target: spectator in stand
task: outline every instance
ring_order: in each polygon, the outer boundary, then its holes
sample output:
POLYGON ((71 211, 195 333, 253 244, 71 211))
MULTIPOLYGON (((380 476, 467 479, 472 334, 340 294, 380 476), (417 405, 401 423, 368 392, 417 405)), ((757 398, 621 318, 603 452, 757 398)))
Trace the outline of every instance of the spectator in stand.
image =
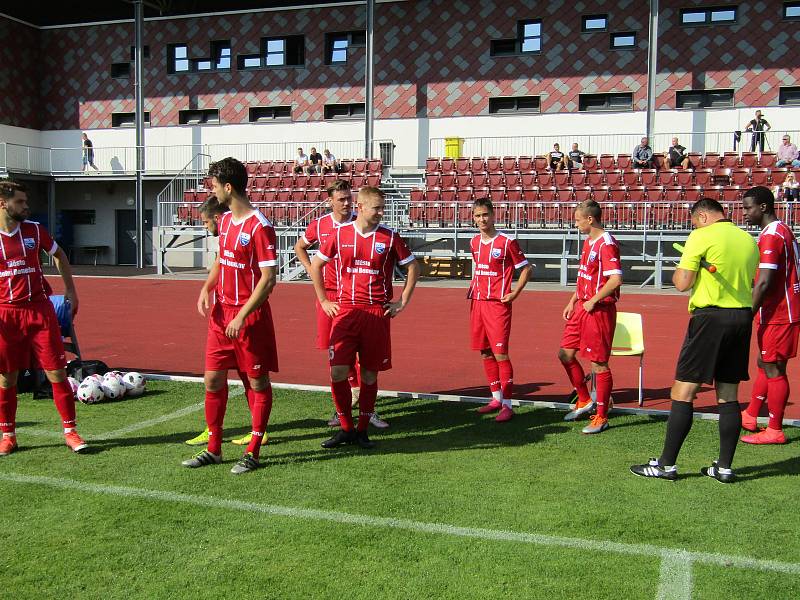
POLYGON ((309 165, 308 170, 309 174, 314 173, 322 173, 323 158, 321 154, 317 151, 315 147, 311 147, 309 157, 309 165))
POLYGON ((788 166, 795 167, 800 167, 800 160, 798 160, 798 149, 795 144, 792 144, 789 135, 783 135, 782 142, 777 151, 777 158, 776 167, 784 167, 788 166))
POLYGON ((305 173, 309 165, 309 161, 308 156, 304 154, 302 147, 297 147, 297 155, 294 160, 295 164, 293 171, 295 173, 305 173))
POLYGON ((323 153, 322 162, 322 173, 337 173, 340 171, 340 167, 338 161, 335 156, 331 153, 329 149, 325 149, 323 153))
POLYGON ((748 122, 745 131, 751 131, 752 133, 751 147, 750 151, 755 152, 757 144, 759 147, 759 151, 764 152, 765 132, 770 130, 771 127, 767 120, 763 118, 760 110, 755 111, 755 118, 748 122))
POLYGON ((654 168, 654 154, 652 149, 649 145, 647 137, 642 137, 639 145, 634 148, 631 158, 633 167, 639 169, 647 169, 654 168))
POLYGON ((565 154, 560 151, 560 147, 558 143, 555 143, 552 150, 547 157, 549 164, 549 168, 552 170, 566 169, 567 167, 565 154))
POLYGON ((568 154, 568 164, 570 169, 583 169, 583 165, 582 163, 585 153, 579 149, 578 143, 572 143, 572 150, 568 154))
POLYGON ((673 169, 679 166, 684 169, 688 169, 690 167, 690 163, 686 149, 686 148, 679 144, 679 141, 677 137, 672 137, 672 144, 664 154, 665 159, 669 168, 673 169))
POLYGON ((788 172, 786 178, 782 184, 776 188, 776 196, 778 200, 797 202, 800 198, 800 185, 797 181, 793 172, 788 172))
POLYGON ((98 167, 94 164, 94 151, 92 142, 89 139, 86 133, 82 133, 82 171, 86 173, 87 165, 92 167, 97 171, 99 171, 98 167))

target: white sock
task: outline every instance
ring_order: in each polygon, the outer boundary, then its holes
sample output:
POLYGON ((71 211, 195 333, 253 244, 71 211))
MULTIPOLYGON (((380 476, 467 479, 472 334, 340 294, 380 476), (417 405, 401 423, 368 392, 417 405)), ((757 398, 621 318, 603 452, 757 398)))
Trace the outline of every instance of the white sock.
POLYGON ((75 431, 75 428, 73 427, 69 428, 64 428, 64 434, 67 434, 75 431))
POLYGON ((7 438, 16 437, 16 436, 15 432, 3 432, 3 438, 7 438))
POLYGON ((503 391, 499 390, 497 391, 493 391, 492 394, 493 399, 498 401, 502 403, 503 401, 503 397, 502 392, 503 391))
POLYGON ((501 401, 503 406, 510 408, 512 408, 512 401, 509 399, 504 399, 501 401))

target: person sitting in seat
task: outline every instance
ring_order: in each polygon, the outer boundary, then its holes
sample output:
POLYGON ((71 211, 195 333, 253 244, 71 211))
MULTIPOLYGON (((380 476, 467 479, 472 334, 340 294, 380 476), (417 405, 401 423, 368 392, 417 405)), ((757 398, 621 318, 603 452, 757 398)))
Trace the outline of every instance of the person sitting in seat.
POLYGON ((549 167, 552 170, 567 169, 566 157, 564 153, 560 151, 560 147, 558 143, 555 143, 551 152, 547 155, 549 167))
POLYGON ((632 166, 637 169, 650 169, 654 168, 654 154, 652 149, 649 145, 647 137, 642 137, 640 144, 635 147, 631 155, 632 161, 632 166))
POLYGON ((309 164, 307 170, 309 174, 322 172, 323 158, 322 154, 317 151, 315 147, 311 147, 309 157, 309 164))
POLYGON ((309 164, 308 156, 304 154, 302 147, 297 147, 297 155, 294 160, 294 164, 293 173, 305 173, 309 164))
POLYGON ((583 165, 582 163, 585 153, 579 149, 578 143, 572 143, 572 150, 568 154, 568 162, 570 169, 583 169, 583 165))
POLYGON ((672 169, 680 167, 687 170, 690 166, 690 163, 687 152, 685 147, 681 146, 677 137, 672 137, 672 144, 665 153, 664 157, 669 168, 672 169))
POLYGON ((340 166, 335 156, 331 153, 329 149, 325 149, 323 153, 322 160, 322 173, 338 173, 340 170, 340 166))

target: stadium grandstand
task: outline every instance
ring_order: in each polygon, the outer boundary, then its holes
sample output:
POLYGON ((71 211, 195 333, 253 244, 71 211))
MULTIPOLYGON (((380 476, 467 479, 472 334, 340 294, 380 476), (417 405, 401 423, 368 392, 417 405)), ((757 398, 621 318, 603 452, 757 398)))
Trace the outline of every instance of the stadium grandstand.
MULTIPOLYGON (((204 173, 210 161, 232 155, 248 164, 250 198, 278 226, 284 280, 303 275, 290 249, 308 222, 326 210, 325 188, 336 175, 293 171, 296 148, 330 150, 351 186, 380 185, 389 199, 388 223, 406 233, 431 273, 464 273, 472 231, 470 202, 485 195, 497 205, 499 225, 515 232, 528 256, 538 259, 534 278, 567 282, 581 243, 571 221, 574 204, 591 197, 603 205, 608 228, 620 239, 633 279, 658 285, 667 280, 672 241, 682 240, 691 226, 687 208, 700 197, 718 198, 737 224, 745 226, 739 203, 743 189, 756 184, 782 190, 793 165, 776 165, 783 138, 800 139, 800 77, 795 56, 799 3, 737 1, 636 2, 593 0, 586 2, 387 1, 363 2, 226 2, 222 12, 217 2, 164 0, 157 2, 62 3, 45 11, 23 3, 4 8, 0 23, 3 38, 16 40, 0 49, 5 92, 0 103, 0 171, 33 185, 36 217, 53 229, 76 263, 153 265, 161 272, 206 265, 210 248, 195 209, 209 193, 204 173), (555 142, 567 153, 576 143, 584 158, 567 169, 550 169, 549 156, 555 142), (630 155, 645 136, 655 155, 648 169, 635 166, 630 155), (689 165, 672 167, 665 157, 675 137, 685 149, 689 165), (89 165, 81 133, 92 142, 89 165), (758 109, 764 114, 754 129, 749 123, 758 109)), ((777 213, 792 226, 800 225, 796 204, 781 201, 777 213)))

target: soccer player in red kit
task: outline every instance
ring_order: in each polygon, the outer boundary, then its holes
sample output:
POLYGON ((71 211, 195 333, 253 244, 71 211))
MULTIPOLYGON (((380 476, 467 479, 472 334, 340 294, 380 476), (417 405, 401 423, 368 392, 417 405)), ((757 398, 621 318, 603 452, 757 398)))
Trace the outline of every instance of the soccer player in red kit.
POLYGON ((329 350, 333 399, 342 427, 334 436, 322 443, 324 449, 355 443, 366 449, 374 447, 366 432, 374 409, 378 389, 377 372, 391 369, 390 319, 398 315, 407 305, 410 300, 419 275, 419 268, 413 255, 398 233, 380 224, 385 208, 384 194, 376 187, 364 186, 358 193, 358 213, 355 222, 341 226, 325 240, 312 261, 310 272, 317 298, 322 308, 332 319, 329 350), (360 361, 361 383, 358 423, 355 429, 352 416, 350 387, 346 379, 357 353, 360 361), (336 301, 329 300, 326 293, 323 272, 324 265, 333 261, 336 267, 337 283, 336 301), (399 301, 393 302, 392 276, 396 265, 407 267, 407 278, 399 301))
POLYGON ((268 372, 279 370, 274 329, 268 298, 275 285, 277 260, 275 231, 268 219, 251 205, 246 195, 247 173, 243 163, 233 158, 225 158, 210 165, 208 174, 211 178, 213 191, 220 203, 230 207, 230 212, 223 214, 219 224, 219 255, 201 291, 197 304, 198 311, 204 316, 211 305, 212 289, 216 296, 209 321, 206 352, 205 377, 206 396, 205 411, 209 435, 208 448, 182 464, 192 468, 221 463, 221 451, 223 423, 228 398, 227 373, 230 368, 247 374, 250 390, 249 399, 252 424, 251 439, 242 458, 232 467, 231 472, 237 474, 253 471, 260 466, 258 459, 272 405, 272 391, 268 372))
MULTIPOLYGON (((356 217, 352 209, 352 192, 349 182, 337 178, 327 189, 328 198, 331 208, 330 212, 312 221, 294 247, 295 254, 310 276, 311 260, 308 253, 309 248, 317 244, 322 245, 340 226, 354 221, 356 217)), ((317 302, 317 348, 328 351, 332 320, 317 302)), ((324 278, 326 294, 329 300, 335 301, 337 292, 337 265, 335 260, 325 265, 324 278)), ((359 373, 357 359, 349 374, 348 378, 351 388, 352 406, 357 407, 359 396, 359 373)), ((386 428, 390 425, 374 412, 369 423, 378 428, 386 428)), ((333 427, 340 425, 338 413, 334 413, 328 424, 333 427)))
POLYGON ((499 422, 509 421, 512 417, 513 370, 508 351, 511 326, 512 302, 519 296, 530 277, 531 268, 516 239, 496 230, 493 205, 489 199, 484 198, 473 201, 473 219, 480 232, 471 240, 470 245, 474 265, 472 282, 469 289, 472 350, 480 351, 492 398, 488 404, 478 409, 481 414, 500 411, 495 420, 499 422), (516 286, 512 289, 513 274, 516 269, 521 269, 516 286))
POLYGON ((589 393, 582 367, 576 359, 578 350, 590 360, 596 384, 596 413, 582 432, 586 434, 600 433, 608 428, 608 413, 613 383, 612 374, 608 365, 616 322, 616 306, 622 281, 619 247, 615 239, 602 228, 602 209, 597 202, 590 200, 579 204, 575 211, 575 223, 580 233, 587 236, 582 249, 577 280, 577 289, 562 312, 566 324, 558 356, 578 396, 575 409, 566 415, 565 420, 575 420, 593 409, 595 404, 589 393))
POLYGON ((43 369, 52 386, 54 402, 62 420, 66 445, 76 453, 86 449, 87 445, 76 431, 75 399, 66 374, 66 358, 58 319, 49 297, 51 290, 44 277, 39 257, 41 250, 52 256, 65 286, 65 295, 71 306, 73 316, 78 312, 78 299, 66 254, 39 223, 26 220, 30 215, 26 187, 22 184, 6 179, 0 181, 0 306, 0 428, 2 435, 0 442, 0 456, 7 456, 17 449, 15 426, 17 406, 17 379, 20 370, 33 366, 32 360, 43 369))
POLYGON ((754 384, 750 403, 742 413, 742 428, 756 433, 740 438, 743 442, 751 444, 782 444, 787 441, 782 429, 783 416, 790 392, 786 371, 788 359, 796 357, 800 327, 800 281, 798 277, 798 245, 790 227, 778 219, 775 213, 773 192, 766 187, 758 185, 744 193, 743 212, 748 223, 762 226, 758 241, 760 255, 758 272, 753 291, 753 308, 757 321, 757 338, 760 354, 758 361, 758 375, 754 384), (769 421, 766 429, 758 431, 756 419, 765 400, 769 410, 769 421))

